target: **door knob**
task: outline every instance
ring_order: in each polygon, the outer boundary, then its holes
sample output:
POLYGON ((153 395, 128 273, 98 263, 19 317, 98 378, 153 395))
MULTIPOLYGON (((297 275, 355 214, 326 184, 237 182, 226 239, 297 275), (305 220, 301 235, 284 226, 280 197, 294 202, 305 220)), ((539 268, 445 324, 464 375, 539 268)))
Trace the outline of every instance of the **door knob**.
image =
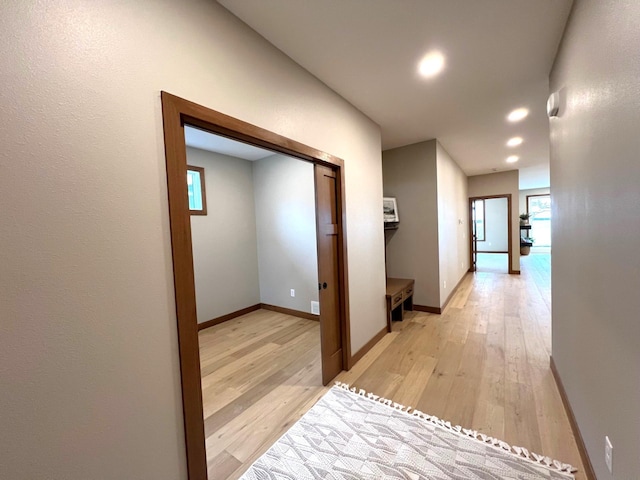
POLYGON ((324 290, 325 289, 327 288, 327 284, 325 281, 322 286, 324 290))

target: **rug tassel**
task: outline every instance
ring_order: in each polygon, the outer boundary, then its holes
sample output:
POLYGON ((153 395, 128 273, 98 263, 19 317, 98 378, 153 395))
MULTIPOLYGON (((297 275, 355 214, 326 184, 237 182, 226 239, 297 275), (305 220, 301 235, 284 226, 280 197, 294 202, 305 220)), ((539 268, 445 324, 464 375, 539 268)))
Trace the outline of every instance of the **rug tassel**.
POLYGON ((473 430, 466 429, 458 425, 453 426, 449 421, 445 421, 415 409, 403 405, 386 398, 380 397, 363 389, 357 389, 348 384, 337 381, 334 385, 340 388, 371 400, 388 406, 394 409, 419 418, 454 433, 472 438, 482 443, 489 444, 509 454, 543 465, 561 472, 566 472, 571 474, 577 472, 577 469, 571 465, 554 460, 547 456, 537 454, 529 451, 523 447, 512 446, 503 441, 473 430))

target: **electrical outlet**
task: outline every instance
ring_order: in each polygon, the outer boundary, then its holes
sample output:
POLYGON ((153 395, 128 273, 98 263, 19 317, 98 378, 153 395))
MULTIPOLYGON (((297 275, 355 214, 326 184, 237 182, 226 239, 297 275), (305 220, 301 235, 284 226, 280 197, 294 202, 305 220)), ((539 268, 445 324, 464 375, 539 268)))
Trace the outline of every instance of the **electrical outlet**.
POLYGON ((613 447, 611 442, 608 436, 605 436, 605 462, 608 469, 610 473, 612 473, 613 451, 613 447))
POLYGON ((318 301, 311 301, 311 313, 316 315, 320 315, 320 306, 318 301))
POLYGON ((446 283, 446 279, 443 283, 443 288, 446 289, 447 288, 446 283))
POLYGON ((290 291, 290 295, 291 297, 295 297, 295 289, 291 289, 290 291))

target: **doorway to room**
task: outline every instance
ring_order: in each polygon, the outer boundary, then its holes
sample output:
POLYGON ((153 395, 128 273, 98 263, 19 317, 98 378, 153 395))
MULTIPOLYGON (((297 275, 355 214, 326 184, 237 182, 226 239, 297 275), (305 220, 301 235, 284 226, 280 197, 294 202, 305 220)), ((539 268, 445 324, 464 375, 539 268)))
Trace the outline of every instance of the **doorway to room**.
POLYGON ((498 273, 510 273, 512 253, 511 238, 511 200, 510 195, 495 195, 497 196, 476 197, 470 198, 470 240, 471 264, 470 271, 498 273))
MULTIPOLYGON (((206 185, 206 175, 197 169, 188 174, 185 134, 185 125, 308 162, 312 164, 315 189, 315 202, 318 282, 320 310, 319 320, 322 381, 325 385, 343 369, 348 369, 351 361, 348 309, 346 238, 344 230, 344 181, 342 160, 289 139, 172 95, 162 92, 162 103, 167 170, 167 174, 178 335, 188 472, 190 479, 208 479, 209 444, 205 444, 201 375, 192 235, 189 193, 196 194, 196 185, 206 185)), ((221 216, 219 230, 224 232, 224 218, 220 198, 206 204, 200 199, 191 205, 192 209, 214 213, 221 216)))
MULTIPOLYGON (((283 427, 298 416, 301 408, 321 391, 324 384, 342 370, 339 329, 330 330, 333 343, 328 349, 331 354, 322 369, 319 300, 324 295, 323 308, 335 308, 337 302, 325 294, 335 294, 335 272, 326 273, 325 288, 319 289, 318 260, 318 244, 316 205, 331 205, 336 190, 331 188, 331 169, 323 171, 317 191, 312 163, 188 126, 184 130, 187 149, 187 178, 190 211, 202 388, 202 395, 209 480, 222 480, 242 471, 251 459, 283 432, 283 427), (246 435, 247 422, 253 425, 252 435, 246 435)), ((335 224, 334 218, 320 220, 319 225, 335 224)), ((337 320, 340 316, 334 311, 329 317, 337 320)))

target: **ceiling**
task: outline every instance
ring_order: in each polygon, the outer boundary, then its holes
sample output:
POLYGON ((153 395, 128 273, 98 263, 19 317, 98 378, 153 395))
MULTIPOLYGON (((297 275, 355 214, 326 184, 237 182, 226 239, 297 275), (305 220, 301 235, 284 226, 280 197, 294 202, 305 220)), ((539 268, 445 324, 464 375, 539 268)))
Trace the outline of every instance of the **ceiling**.
POLYGON ((217 0, 225 7, 278 48, 381 126, 383 150, 437 138, 468 175, 519 168, 523 174, 532 166, 537 171, 549 162, 549 131, 546 107, 549 74, 573 0, 333 0, 311 1, 289 0, 217 0), (426 79, 417 74, 417 64, 426 53, 435 48, 445 55, 445 68, 437 77, 426 79), (529 107, 530 115, 520 123, 510 124, 506 119, 508 112, 519 107, 529 107), (506 140, 516 135, 524 138, 524 144, 514 148, 506 147, 506 140), (518 164, 506 164, 506 157, 514 154, 520 157, 518 164))
POLYGON ((225 137, 207 132, 185 124, 185 142, 187 146, 231 156, 251 161, 259 160, 274 155, 274 152, 257 147, 225 137))

